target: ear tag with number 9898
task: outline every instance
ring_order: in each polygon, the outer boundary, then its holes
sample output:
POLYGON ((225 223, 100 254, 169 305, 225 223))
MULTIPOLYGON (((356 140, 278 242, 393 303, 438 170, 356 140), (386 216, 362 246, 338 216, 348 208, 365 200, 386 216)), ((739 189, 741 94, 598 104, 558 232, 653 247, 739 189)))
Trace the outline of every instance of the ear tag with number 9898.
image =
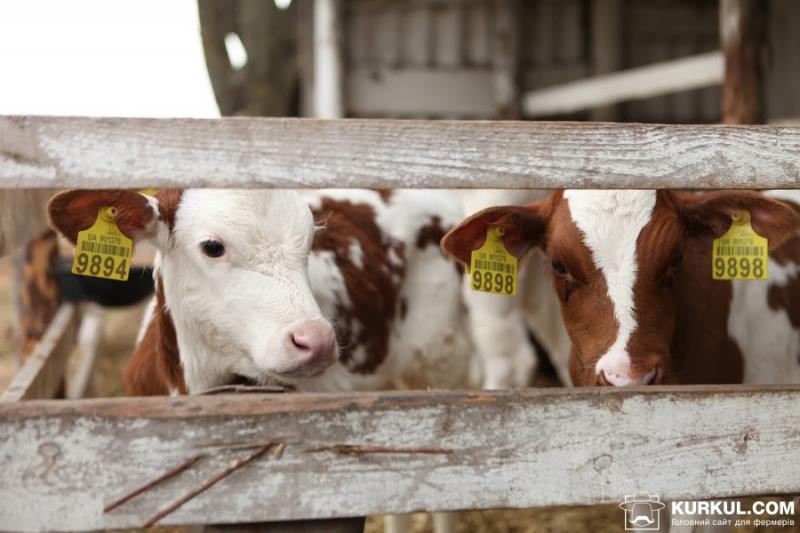
POLYGON ((119 230, 115 220, 117 210, 113 207, 102 207, 98 211, 95 223, 89 228, 78 233, 76 244, 76 250, 71 272, 80 275, 124 281, 128 279, 133 248, 133 242, 119 230))
POLYGON ((728 231, 721 237, 714 240, 712 251, 712 280, 768 280, 768 240, 756 234, 751 225, 749 211, 744 210, 735 212, 732 216, 732 224, 728 231))
POLYGON ((481 247, 471 252, 470 265, 470 285, 473 290, 510 296, 516 294, 518 259, 508 251, 503 242, 504 229, 497 227, 489 227, 487 231, 485 242, 481 247))

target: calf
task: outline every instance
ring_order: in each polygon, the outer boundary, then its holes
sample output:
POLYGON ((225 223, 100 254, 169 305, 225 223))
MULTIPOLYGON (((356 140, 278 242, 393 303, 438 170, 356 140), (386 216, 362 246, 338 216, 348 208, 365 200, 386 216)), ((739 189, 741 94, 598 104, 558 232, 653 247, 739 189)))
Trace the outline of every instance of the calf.
POLYGON ((74 190, 58 194, 48 204, 52 225, 74 243, 78 232, 92 225, 101 206, 117 207, 117 226, 135 241, 149 240, 156 248, 156 295, 146 316, 136 351, 125 376, 129 392, 136 395, 192 393, 231 383, 285 383, 302 390, 360 390, 421 387, 467 386, 472 346, 466 328, 459 270, 442 255, 437 243, 446 230, 460 218, 460 206, 448 193, 428 191, 335 191, 319 192, 207 190, 162 190, 152 197, 126 190, 104 191, 74 190))
MULTIPOLYGON (((514 296, 509 296, 473 291, 469 276, 464 277, 464 297, 469 311, 469 319, 477 355, 483 359, 483 387, 489 389, 500 389, 528 386, 537 370, 538 357, 528 335, 529 330, 544 349, 555 368, 562 385, 570 384, 568 365, 571 344, 560 316, 558 298, 549 279, 549 265, 540 250, 534 249, 527 260, 520 264, 518 290, 514 296)), ((458 192, 467 215, 494 205, 527 203, 547 197, 548 192, 541 190, 466 190, 458 192)))
POLYGON ((664 383, 783 383, 800 381, 800 299, 793 297, 799 289, 800 241, 796 235, 800 225, 800 214, 790 205, 753 192, 735 191, 695 194, 673 191, 558 191, 527 206, 490 207, 474 215, 446 234, 441 246, 461 262, 468 265, 471 251, 483 244, 488 226, 504 228, 503 240, 508 250, 519 258, 538 248, 550 259, 553 286, 559 298, 563 320, 572 343, 569 365, 572 382, 577 385, 622 385, 664 383), (712 240, 726 233, 735 211, 749 210, 754 231, 770 240, 769 281, 714 281, 711 277, 712 240))

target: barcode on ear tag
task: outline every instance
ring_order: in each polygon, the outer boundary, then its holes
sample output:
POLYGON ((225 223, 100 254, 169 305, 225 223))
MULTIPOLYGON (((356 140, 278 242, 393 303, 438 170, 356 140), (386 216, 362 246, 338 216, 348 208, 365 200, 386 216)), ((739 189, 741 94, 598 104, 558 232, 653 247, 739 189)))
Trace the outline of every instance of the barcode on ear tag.
POLYGON ((485 242, 481 247, 471 252, 469 273, 470 277, 470 285, 472 290, 509 296, 516 294, 517 286, 517 279, 518 261, 515 256, 508 252, 502 238, 504 231, 497 227, 490 227, 487 231, 485 242))
POLYGON ((749 211, 738 211, 732 217, 732 224, 728 231, 721 237, 713 241, 712 256, 712 280, 768 280, 768 240, 755 232, 751 226, 749 211))
POLYGON ((133 252, 133 242, 119 230, 115 220, 116 214, 116 209, 112 207, 102 207, 98 211, 95 223, 89 228, 78 233, 76 241, 76 250, 71 270, 72 274, 124 281, 129 277, 131 259, 133 252))

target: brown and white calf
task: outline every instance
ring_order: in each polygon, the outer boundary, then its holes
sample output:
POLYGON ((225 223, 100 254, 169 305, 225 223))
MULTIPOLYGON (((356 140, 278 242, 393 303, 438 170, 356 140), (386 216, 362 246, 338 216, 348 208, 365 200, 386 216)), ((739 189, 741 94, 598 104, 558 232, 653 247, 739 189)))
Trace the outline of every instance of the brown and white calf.
POLYGON ((574 385, 623 385, 661 383, 800 383, 800 296, 800 237, 800 214, 790 205, 755 192, 731 191, 697 194, 672 191, 577 191, 559 191, 529 205, 485 208, 446 234, 442 244, 445 251, 467 265, 471 251, 482 244, 489 226, 503 227, 506 247, 519 258, 536 248, 549 258, 553 286, 559 298, 563 321, 571 341, 570 372, 574 385), (711 277, 711 241, 728 231, 734 211, 749 210, 754 231, 770 240, 769 281, 714 281, 711 277))
POLYGON ((162 190, 152 197, 126 190, 76 190, 58 193, 48 205, 52 225, 74 243, 78 232, 93 225, 99 207, 116 206, 119 228, 136 241, 148 240, 156 247, 156 295, 143 325, 139 344, 125 376, 130 393, 138 395, 196 392, 233 382, 288 383, 301 390, 365 390, 428 387, 448 388, 468 385, 472 347, 461 292, 461 274, 439 249, 440 236, 461 217, 461 206, 449 193, 432 191, 326 191, 297 193, 289 190, 162 190))

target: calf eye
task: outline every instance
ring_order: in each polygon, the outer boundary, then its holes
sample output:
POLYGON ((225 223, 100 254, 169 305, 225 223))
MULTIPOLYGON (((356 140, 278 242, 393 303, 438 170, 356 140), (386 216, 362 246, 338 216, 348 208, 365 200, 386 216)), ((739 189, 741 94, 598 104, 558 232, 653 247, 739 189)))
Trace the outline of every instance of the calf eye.
POLYGON ((670 263, 670 268, 672 269, 676 269, 682 264, 683 260, 683 253, 679 251, 672 259, 670 263))
POLYGON ((566 275, 567 273, 567 269, 566 267, 561 261, 557 260, 553 260, 552 262, 552 266, 555 272, 559 275, 566 275))
POLYGON ((225 249, 224 245, 220 242, 215 240, 208 240, 201 243, 201 249, 203 253, 207 256, 212 258, 216 258, 220 257, 225 254, 225 249))

